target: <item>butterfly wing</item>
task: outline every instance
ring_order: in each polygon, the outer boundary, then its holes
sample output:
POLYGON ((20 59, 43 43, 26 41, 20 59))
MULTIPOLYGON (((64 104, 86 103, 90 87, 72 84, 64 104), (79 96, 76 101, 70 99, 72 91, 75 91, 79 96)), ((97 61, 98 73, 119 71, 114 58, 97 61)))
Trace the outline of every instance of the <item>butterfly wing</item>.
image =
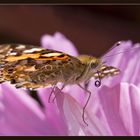
POLYGON ((78 71, 81 64, 80 60, 74 57, 68 55, 62 52, 46 49, 40 47, 27 45, 13 44, 11 45, 1 45, 0 47, 1 60, 0 77, 1 82, 8 81, 9 81, 13 84, 16 84, 16 87, 34 88, 45 87, 49 85, 54 85, 58 82, 63 82, 68 81, 69 78, 81 72, 78 71), (75 71, 75 73, 72 72, 75 71))

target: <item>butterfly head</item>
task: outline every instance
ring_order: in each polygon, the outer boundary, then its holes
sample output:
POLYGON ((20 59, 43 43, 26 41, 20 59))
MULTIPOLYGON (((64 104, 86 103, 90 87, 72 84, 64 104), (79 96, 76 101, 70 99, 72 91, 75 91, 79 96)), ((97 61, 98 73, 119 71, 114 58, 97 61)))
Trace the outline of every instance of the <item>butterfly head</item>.
POLYGON ((81 76, 81 81, 85 81, 91 79, 89 78, 93 77, 95 72, 97 72, 97 71, 102 65, 102 61, 99 59, 95 57, 86 55, 80 55, 78 58, 81 62, 83 64, 84 68, 83 72, 81 76))
POLYGON ((81 62, 86 65, 89 69, 94 70, 98 69, 102 64, 102 61, 99 59, 95 57, 86 55, 82 55, 78 57, 81 62))
MULTIPOLYGON (((112 66, 105 65, 105 62, 100 59, 99 59, 95 57, 83 55, 81 56, 79 56, 79 60, 85 65, 85 69, 82 76, 81 77, 82 80, 88 80, 93 77, 96 79, 102 80, 101 79, 106 77, 118 75, 120 72, 120 70, 119 69, 112 66)), ((100 81, 99 81, 100 83, 102 82, 100 81)))

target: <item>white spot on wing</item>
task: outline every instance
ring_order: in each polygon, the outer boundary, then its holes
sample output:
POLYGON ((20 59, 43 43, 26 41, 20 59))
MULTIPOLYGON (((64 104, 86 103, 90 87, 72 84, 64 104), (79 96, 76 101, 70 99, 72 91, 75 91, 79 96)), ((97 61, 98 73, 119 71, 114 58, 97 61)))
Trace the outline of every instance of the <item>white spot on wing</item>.
POLYGON ((12 53, 9 54, 13 56, 17 55, 17 53, 16 52, 12 52, 12 53))
POLYGON ((42 56, 46 57, 57 56, 61 55, 63 53, 57 53, 53 52, 55 53, 50 53, 42 55, 42 56))
POLYGON ((36 51, 40 51, 44 49, 41 48, 33 48, 28 50, 22 51, 25 53, 32 53, 36 51))

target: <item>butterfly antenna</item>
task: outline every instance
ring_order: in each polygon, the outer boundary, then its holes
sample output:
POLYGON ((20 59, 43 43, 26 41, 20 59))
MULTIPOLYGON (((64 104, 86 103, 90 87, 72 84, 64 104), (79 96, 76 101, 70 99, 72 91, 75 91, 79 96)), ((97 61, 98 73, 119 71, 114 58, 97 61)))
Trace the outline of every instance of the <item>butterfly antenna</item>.
POLYGON ((140 48, 139 45, 138 47, 127 49, 128 50, 118 52, 114 54, 102 56, 104 57, 102 58, 109 57, 120 54, 125 53, 127 53, 131 51, 134 51, 134 49, 139 48, 140 48))
POLYGON ((97 71, 98 77, 99 80, 97 80, 95 81, 95 85, 96 87, 100 87, 101 85, 101 80, 99 71, 97 71))
MULTIPOLYGON (((118 52, 110 55, 104 55, 100 58, 104 58, 113 56, 124 53, 129 53, 127 52, 133 51, 137 48, 140 48, 139 46, 131 48, 130 48, 123 51, 118 52)), ((118 46, 121 45, 121 42, 118 42, 117 44, 108 50, 105 54, 106 54, 118 46)))
POLYGON ((122 43, 123 42, 119 41, 114 45, 112 46, 114 47, 112 47, 103 54, 107 54, 112 50, 117 47, 121 45, 122 43))

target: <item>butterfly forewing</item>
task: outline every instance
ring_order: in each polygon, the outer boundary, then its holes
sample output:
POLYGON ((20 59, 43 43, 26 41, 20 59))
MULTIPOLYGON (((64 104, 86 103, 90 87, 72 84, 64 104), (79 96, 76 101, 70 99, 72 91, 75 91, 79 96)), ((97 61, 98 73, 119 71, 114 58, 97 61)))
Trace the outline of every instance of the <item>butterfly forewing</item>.
POLYGON ((1 50, 0 54, 2 55, 0 73, 1 71, 0 79, 1 77, 1 82, 7 81, 11 81, 12 84, 16 84, 16 87, 34 88, 45 87, 49 85, 54 85, 58 83, 58 82, 62 82, 73 83, 75 77, 80 75, 81 71, 81 69, 79 69, 82 65, 78 59, 65 53, 53 50, 46 49, 39 47, 27 45, 12 44, 14 45, 2 45, 0 46, 1 50), (72 72, 75 71, 75 73, 72 72))

